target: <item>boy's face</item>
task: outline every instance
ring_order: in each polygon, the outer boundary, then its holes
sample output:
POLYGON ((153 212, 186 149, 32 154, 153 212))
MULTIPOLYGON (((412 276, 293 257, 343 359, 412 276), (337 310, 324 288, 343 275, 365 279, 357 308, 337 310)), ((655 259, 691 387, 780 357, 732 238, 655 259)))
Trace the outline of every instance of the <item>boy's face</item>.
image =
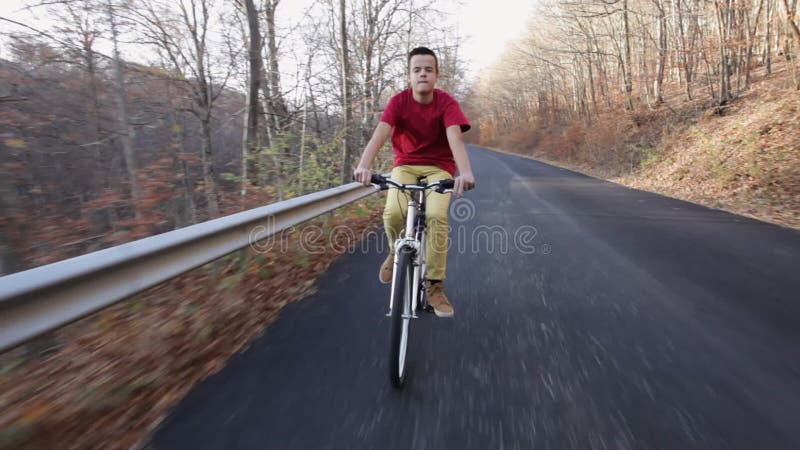
POLYGON ((419 94, 426 94, 433 91, 439 75, 436 71, 436 63, 435 58, 431 55, 415 55, 411 57, 409 64, 409 80, 412 90, 419 94))

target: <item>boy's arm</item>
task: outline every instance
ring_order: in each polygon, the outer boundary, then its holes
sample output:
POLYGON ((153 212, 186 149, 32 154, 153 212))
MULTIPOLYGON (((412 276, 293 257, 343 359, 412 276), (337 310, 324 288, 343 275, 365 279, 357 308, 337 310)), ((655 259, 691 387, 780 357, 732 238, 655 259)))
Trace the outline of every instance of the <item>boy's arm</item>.
POLYGON ((459 172, 459 176, 455 178, 454 191, 457 196, 461 196, 466 191, 475 187, 475 181, 471 166, 464 142, 460 124, 447 127, 446 131, 447 139, 457 166, 459 172))
POLYGON ((371 174, 370 169, 378 152, 383 146, 391 134, 392 126, 385 122, 380 121, 377 126, 361 157, 360 161, 357 167, 354 171, 354 179, 366 186, 370 185, 370 178, 371 174))

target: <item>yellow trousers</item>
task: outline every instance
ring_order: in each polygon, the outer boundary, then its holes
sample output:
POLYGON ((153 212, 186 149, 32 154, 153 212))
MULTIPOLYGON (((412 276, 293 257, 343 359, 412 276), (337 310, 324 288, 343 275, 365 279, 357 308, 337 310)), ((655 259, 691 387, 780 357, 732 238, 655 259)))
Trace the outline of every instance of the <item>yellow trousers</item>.
MULTIPOLYGON (((451 194, 441 194, 429 189, 426 193, 426 209, 427 241, 426 247, 427 261, 427 278, 434 280, 445 280, 448 243, 448 212, 451 194)), ((383 216, 385 230, 389 241, 391 252, 394 252, 394 242, 404 230, 408 206, 409 195, 401 192, 396 189, 389 189, 383 216)), ((448 172, 435 166, 423 165, 404 165, 394 167, 391 173, 391 178, 400 183, 407 184, 416 183, 419 177, 426 177, 428 183, 453 178, 448 172)))

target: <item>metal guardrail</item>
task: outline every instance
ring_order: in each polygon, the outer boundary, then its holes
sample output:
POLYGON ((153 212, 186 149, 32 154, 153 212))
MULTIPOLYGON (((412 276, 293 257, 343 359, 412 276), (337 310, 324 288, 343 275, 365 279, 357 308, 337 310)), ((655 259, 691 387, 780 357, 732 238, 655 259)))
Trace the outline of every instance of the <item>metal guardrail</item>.
POLYGON ((104 308, 141 291, 293 226, 374 193, 377 189, 356 183, 342 186, 242 212, 106 249, 6 276, 0 278, 0 352, 104 308))

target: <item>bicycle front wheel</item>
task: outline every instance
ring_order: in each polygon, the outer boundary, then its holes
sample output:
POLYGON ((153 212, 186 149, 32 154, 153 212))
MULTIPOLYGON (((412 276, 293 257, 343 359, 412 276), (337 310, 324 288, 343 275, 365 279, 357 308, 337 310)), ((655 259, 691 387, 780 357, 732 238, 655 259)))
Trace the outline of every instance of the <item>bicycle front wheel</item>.
POLYGON ((413 289, 413 249, 400 249, 398 255, 398 261, 394 274, 395 279, 393 284, 394 290, 392 294, 389 363, 390 377, 393 386, 398 388, 402 386, 404 381, 406 372, 405 367, 408 343, 409 329, 409 324, 411 317, 411 305, 413 289))

